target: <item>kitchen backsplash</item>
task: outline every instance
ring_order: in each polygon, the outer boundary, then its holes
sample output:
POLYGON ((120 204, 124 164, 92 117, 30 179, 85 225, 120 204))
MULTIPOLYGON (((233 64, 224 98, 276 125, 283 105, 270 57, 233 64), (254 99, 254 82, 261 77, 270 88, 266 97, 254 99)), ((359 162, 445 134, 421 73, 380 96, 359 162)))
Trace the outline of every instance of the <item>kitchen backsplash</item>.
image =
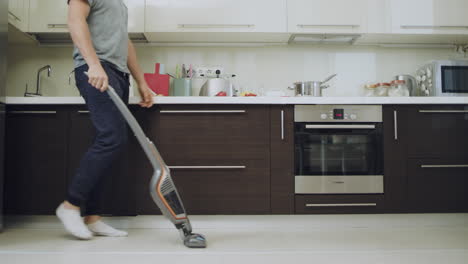
MULTIPOLYGON (((139 60, 145 72, 154 72, 154 63, 159 62, 166 65, 166 70, 170 73, 174 73, 177 64, 210 65, 222 65, 227 73, 235 73, 238 77, 238 83, 242 89, 262 94, 268 91, 283 91, 290 95, 294 93, 286 89, 296 81, 319 81, 334 73, 338 74, 337 78, 330 83, 332 87, 324 91, 324 96, 362 96, 363 92, 362 86, 367 82, 391 80, 395 75, 406 73, 414 74, 416 69, 427 61, 434 59, 445 59, 462 58, 451 49, 384 48, 373 46, 293 46, 240 47, 165 47, 141 46, 137 48, 139 60)), ((79 96, 74 84, 74 78, 69 85, 69 74, 73 68, 73 63, 71 57, 72 47, 43 47, 27 45, 10 45, 9 50, 8 65, 7 96, 23 96, 27 84, 30 92, 35 90, 37 69, 48 64, 52 66, 52 75, 47 78, 45 73, 41 79, 42 95, 47 96, 79 96)))

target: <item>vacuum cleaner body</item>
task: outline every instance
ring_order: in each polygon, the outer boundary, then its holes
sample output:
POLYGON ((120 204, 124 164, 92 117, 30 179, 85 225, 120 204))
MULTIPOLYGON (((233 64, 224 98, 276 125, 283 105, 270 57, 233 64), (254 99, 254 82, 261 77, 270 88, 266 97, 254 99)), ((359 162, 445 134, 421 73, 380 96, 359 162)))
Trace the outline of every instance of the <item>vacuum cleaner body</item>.
POLYGON ((127 107, 112 87, 109 85, 107 92, 135 135, 142 148, 153 167, 153 175, 150 184, 150 195, 161 211, 175 226, 179 230, 182 240, 187 247, 194 248, 206 248, 206 240, 203 235, 192 233, 192 228, 181 199, 178 193, 174 183, 170 175, 170 170, 163 160, 154 144, 146 136, 136 120, 127 107))

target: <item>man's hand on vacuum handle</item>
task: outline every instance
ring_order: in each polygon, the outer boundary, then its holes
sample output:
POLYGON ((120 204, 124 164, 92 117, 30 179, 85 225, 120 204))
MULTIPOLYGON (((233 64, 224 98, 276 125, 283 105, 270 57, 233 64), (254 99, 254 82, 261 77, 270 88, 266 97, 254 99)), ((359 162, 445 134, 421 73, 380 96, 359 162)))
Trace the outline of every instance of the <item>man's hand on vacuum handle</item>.
POLYGON ((92 43, 90 31, 86 20, 90 11, 90 7, 87 0, 70 0, 68 12, 68 27, 74 43, 77 46, 89 67, 88 71, 89 77, 89 83, 94 87, 102 92, 106 91, 108 84, 108 77, 101 64, 92 43))
POLYGON ((108 87, 108 77, 105 71, 101 65, 100 62, 99 64, 93 65, 89 65, 88 74, 89 78, 88 82, 94 87, 102 92, 106 91, 108 87))

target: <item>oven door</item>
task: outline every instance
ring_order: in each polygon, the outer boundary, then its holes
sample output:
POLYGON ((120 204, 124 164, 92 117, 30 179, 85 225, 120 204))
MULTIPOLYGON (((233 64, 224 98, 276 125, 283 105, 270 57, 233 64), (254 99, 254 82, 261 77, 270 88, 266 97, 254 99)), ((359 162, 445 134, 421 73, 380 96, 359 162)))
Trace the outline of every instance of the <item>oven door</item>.
POLYGON ((361 124, 321 124, 295 123, 295 159, 296 193, 306 194, 325 193, 383 193, 383 151, 382 128, 381 123, 361 124))

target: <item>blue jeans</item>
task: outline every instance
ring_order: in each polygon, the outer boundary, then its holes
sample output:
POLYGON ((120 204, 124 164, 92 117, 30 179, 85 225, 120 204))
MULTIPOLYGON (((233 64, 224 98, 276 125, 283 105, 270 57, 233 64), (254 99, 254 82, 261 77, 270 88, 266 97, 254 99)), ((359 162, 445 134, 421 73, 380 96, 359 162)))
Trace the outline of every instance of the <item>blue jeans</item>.
MULTIPOLYGON (((90 117, 96 131, 94 141, 81 160, 80 165, 68 188, 67 201, 76 206, 80 207, 85 206, 84 215, 97 215, 101 214, 100 202, 103 191, 104 177, 115 161, 119 158, 127 143, 128 131, 127 125, 125 120, 107 93, 102 93, 98 90, 88 83, 88 77, 83 73, 88 70, 88 65, 84 65, 75 69, 75 74, 76 84, 81 94, 85 101, 90 113, 90 117)), ((102 62, 103 67, 107 74, 109 79, 109 84, 113 87, 124 102, 128 103, 129 91, 129 74, 118 71, 111 64, 102 62)))

